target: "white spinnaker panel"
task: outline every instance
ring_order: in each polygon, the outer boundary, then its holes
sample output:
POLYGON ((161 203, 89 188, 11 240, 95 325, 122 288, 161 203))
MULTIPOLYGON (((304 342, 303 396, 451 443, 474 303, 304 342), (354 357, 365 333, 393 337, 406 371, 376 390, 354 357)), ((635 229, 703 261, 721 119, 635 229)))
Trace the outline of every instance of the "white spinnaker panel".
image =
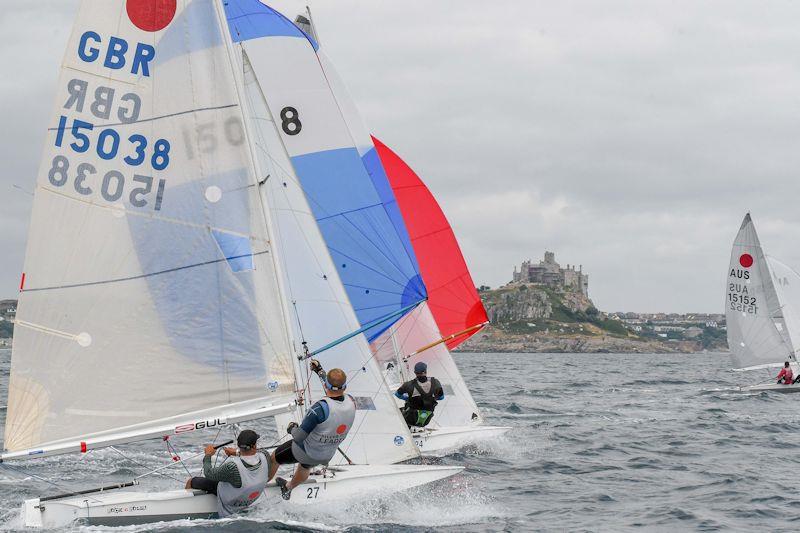
POLYGON ((214 2, 179 0, 175 12, 144 13, 122 0, 84 0, 81 4, 58 80, 57 95, 36 187, 12 359, 4 448, 19 450, 58 440, 81 437, 182 414, 262 397, 283 401, 293 396, 293 375, 287 329, 281 313, 271 252, 241 122, 241 112, 214 2))
POLYGON ((744 219, 733 245, 728 271, 725 302, 728 342, 734 363, 737 368, 746 368, 775 365, 794 358, 786 326, 772 280, 771 274, 749 213, 744 219))
POLYGON ((431 343, 441 339, 441 335, 427 303, 423 303, 408 315, 396 323, 393 327, 371 343, 377 359, 381 362, 382 368, 386 369, 389 362, 399 368, 399 372, 385 371, 387 379, 391 381, 394 389, 400 386, 402 381, 414 379, 413 366, 419 361, 427 363, 427 375, 438 379, 442 384, 446 398, 437 405, 431 427, 461 426, 482 423, 483 419, 478 408, 445 343, 439 344, 403 362, 402 358, 431 343))
POLYGON ((780 305, 780 313, 783 319, 792 349, 796 355, 797 348, 794 346, 800 346, 800 275, 795 270, 771 256, 766 256, 768 265, 772 278, 773 285, 780 305))
MULTIPOLYGON (((266 185, 275 234, 285 275, 288 294, 293 303, 292 310, 303 329, 297 328, 295 338, 304 338, 312 349, 323 346, 356 330, 360 327, 312 212, 286 153, 249 60, 246 55, 243 62, 247 98, 254 135, 253 140, 262 170, 270 175, 266 185)), ((363 335, 359 335, 321 354, 318 358, 327 370, 338 367, 348 374, 348 393, 356 398, 359 407, 354 425, 341 448, 355 463, 383 464, 399 462, 419 455, 411 440, 409 432, 382 378, 380 370, 363 335)), ((306 392, 306 407, 324 395, 317 376, 309 373, 307 362, 297 362, 298 388, 310 387, 310 393, 306 392)), ((301 422, 304 409, 294 414, 275 417, 279 433, 284 433, 289 421, 301 422)), ((331 464, 345 463, 344 458, 337 454, 331 464)))
POLYGON ((353 141, 360 155, 362 156, 374 148, 369 132, 346 85, 339 75, 333 64, 320 48, 317 52, 320 62, 320 64, 324 71, 332 92, 341 111, 353 141))

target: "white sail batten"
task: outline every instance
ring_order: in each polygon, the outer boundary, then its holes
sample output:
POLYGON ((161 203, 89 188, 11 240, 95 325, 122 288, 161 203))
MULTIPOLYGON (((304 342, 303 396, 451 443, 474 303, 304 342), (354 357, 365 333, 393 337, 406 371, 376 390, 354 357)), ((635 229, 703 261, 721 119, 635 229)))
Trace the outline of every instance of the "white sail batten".
MULTIPOLYGON (((4 445, 9 452, 39 449, 42 445, 84 435, 118 435, 126 427, 153 427, 153 423, 200 410, 212 412, 228 405, 267 398, 265 405, 286 405, 295 398, 290 338, 271 243, 247 141, 231 62, 214 0, 183 0, 154 14, 123 0, 82 0, 65 56, 35 192, 18 312, 19 323, 13 348, 4 445)), ((143 429, 129 438, 138 439, 150 430, 143 429)))
POLYGON ((777 294, 768 262, 764 254, 751 217, 747 213, 733 244, 728 271, 725 303, 728 341, 734 363, 737 368, 762 368, 781 363, 787 360, 795 360, 791 339, 782 307, 777 294))
MULTIPOLYGON (((269 202, 288 292, 295 314, 296 338, 302 338, 312 347, 322 346, 359 328, 359 324, 310 207, 283 144, 263 92, 247 54, 243 58, 245 86, 254 134, 253 139, 261 166, 269 175, 265 195, 269 202)), ((385 464, 397 462, 418 456, 408 430, 392 400, 363 335, 359 335, 319 355, 325 369, 340 367, 348 374, 348 393, 356 399, 358 409, 354 425, 341 447, 355 463, 385 464)), ((295 360, 299 390, 307 389, 307 405, 323 396, 322 387, 315 375, 309 373, 308 361, 295 360)), ((303 412, 299 411, 276 417, 278 432, 283 432, 290 421, 300 422, 303 412)), ((345 459, 337 454, 332 464, 342 463, 345 459)))

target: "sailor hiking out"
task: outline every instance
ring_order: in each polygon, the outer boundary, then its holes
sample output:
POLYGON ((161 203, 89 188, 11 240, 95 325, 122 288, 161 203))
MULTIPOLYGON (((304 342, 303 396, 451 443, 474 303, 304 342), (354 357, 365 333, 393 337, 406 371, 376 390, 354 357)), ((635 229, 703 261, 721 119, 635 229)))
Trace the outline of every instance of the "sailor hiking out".
POLYGON ((432 419, 435 408, 438 402, 444 400, 444 393, 440 382, 434 377, 427 378, 427 365, 423 362, 417 362, 414 367, 415 379, 408 381, 397 389, 395 396, 406 401, 405 406, 401 409, 404 419, 409 427, 423 427, 428 425, 432 419))
POLYGON ((790 364, 787 360, 784 364, 784 366, 779 373, 776 378, 777 384, 781 384, 788 385, 795 383, 800 380, 800 375, 797 376, 797 378, 793 379, 793 372, 791 368, 790 364))
POLYGON ((237 437, 238 448, 223 448, 229 458, 218 467, 212 466, 211 458, 217 451, 213 445, 206 445, 203 463, 203 477, 193 477, 187 481, 186 488, 198 489, 217 495, 219 516, 224 517, 246 509, 260 500, 268 479, 268 458, 255 447, 259 437, 253 430, 243 430, 237 437))
POLYGON ((279 477, 275 481, 281 489, 283 499, 290 500, 292 489, 306 481, 313 466, 327 465, 349 433, 355 419, 356 407, 354 399, 345 393, 347 377, 343 370, 335 368, 326 373, 317 360, 311 360, 311 370, 317 374, 323 382, 326 396, 312 405, 299 425, 292 421, 287 428, 287 432, 292 438, 278 446, 273 453, 269 476, 270 481, 277 471, 278 465, 298 463, 293 476, 289 481, 279 477))

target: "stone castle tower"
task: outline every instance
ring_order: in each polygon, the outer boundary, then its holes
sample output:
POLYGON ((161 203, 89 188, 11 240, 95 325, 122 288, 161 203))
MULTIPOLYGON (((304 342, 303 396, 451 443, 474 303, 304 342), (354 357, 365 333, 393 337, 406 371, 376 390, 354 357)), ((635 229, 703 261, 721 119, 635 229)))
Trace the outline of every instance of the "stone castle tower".
POLYGON ((519 270, 515 265, 512 277, 512 283, 536 283, 578 291, 588 297, 588 274, 584 274, 580 265, 576 271, 576 266, 567 264, 566 268, 562 268, 556 261, 554 252, 545 251, 544 259, 535 264, 529 259, 523 262, 519 270))

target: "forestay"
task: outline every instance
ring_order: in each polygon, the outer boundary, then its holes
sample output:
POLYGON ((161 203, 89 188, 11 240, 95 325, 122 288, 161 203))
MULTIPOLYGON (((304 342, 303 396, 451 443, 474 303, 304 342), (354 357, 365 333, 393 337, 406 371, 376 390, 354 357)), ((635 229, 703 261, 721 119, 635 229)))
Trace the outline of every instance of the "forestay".
POLYGON ((61 69, 56 100, 36 187, 13 349, 5 438, 7 450, 39 449, 54 441, 80 440, 82 450, 98 433, 112 441, 116 433, 132 429, 139 437, 167 422, 182 421, 176 432, 225 423, 225 416, 235 416, 240 401, 251 412, 273 412, 263 406, 292 400, 294 387, 289 333, 281 307, 273 256, 244 132, 240 107, 217 6, 210 0, 183 1, 83 0, 61 69))
MULTIPOLYGON (((255 0, 225 2, 231 33, 235 41, 240 42, 248 55, 270 111, 278 126, 281 140, 290 158, 292 169, 300 182, 361 326, 396 313, 425 300, 426 294, 409 240, 396 207, 390 207, 394 199, 387 182, 382 188, 367 173, 321 64, 324 58, 316 53, 319 44, 279 13, 255 0)), ((391 325, 390 319, 365 332, 370 340, 391 325)))
MULTIPOLYGON (((276 242, 281 251, 282 270, 285 274, 288 295, 292 302, 293 323, 297 326, 297 338, 303 338, 311 348, 317 348, 359 329, 359 323, 305 196, 282 142, 276 126, 250 62, 246 54, 242 56, 248 108, 253 134, 253 141, 262 171, 266 177, 265 197, 269 202, 276 242)), ((381 374, 363 335, 358 335, 327 350, 319 358, 327 369, 339 367, 348 373, 348 393, 355 397, 358 409, 355 424, 340 448, 356 463, 384 464, 402 461, 418 455, 407 428, 383 382, 381 374)), ((306 406, 323 395, 321 383, 308 369, 308 361, 296 361, 298 390, 306 390, 306 406)), ((279 432, 283 433, 289 421, 300 422, 303 411, 276 418, 279 432)), ((344 462, 344 458, 337 454, 333 464, 344 462)))
POLYGON ((762 250, 754 225, 748 212, 745 217, 733 244, 728 273, 725 304, 728 342, 736 368, 753 368, 779 365, 788 360, 795 361, 795 356, 785 318, 776 291, 769 265, 762 250))

